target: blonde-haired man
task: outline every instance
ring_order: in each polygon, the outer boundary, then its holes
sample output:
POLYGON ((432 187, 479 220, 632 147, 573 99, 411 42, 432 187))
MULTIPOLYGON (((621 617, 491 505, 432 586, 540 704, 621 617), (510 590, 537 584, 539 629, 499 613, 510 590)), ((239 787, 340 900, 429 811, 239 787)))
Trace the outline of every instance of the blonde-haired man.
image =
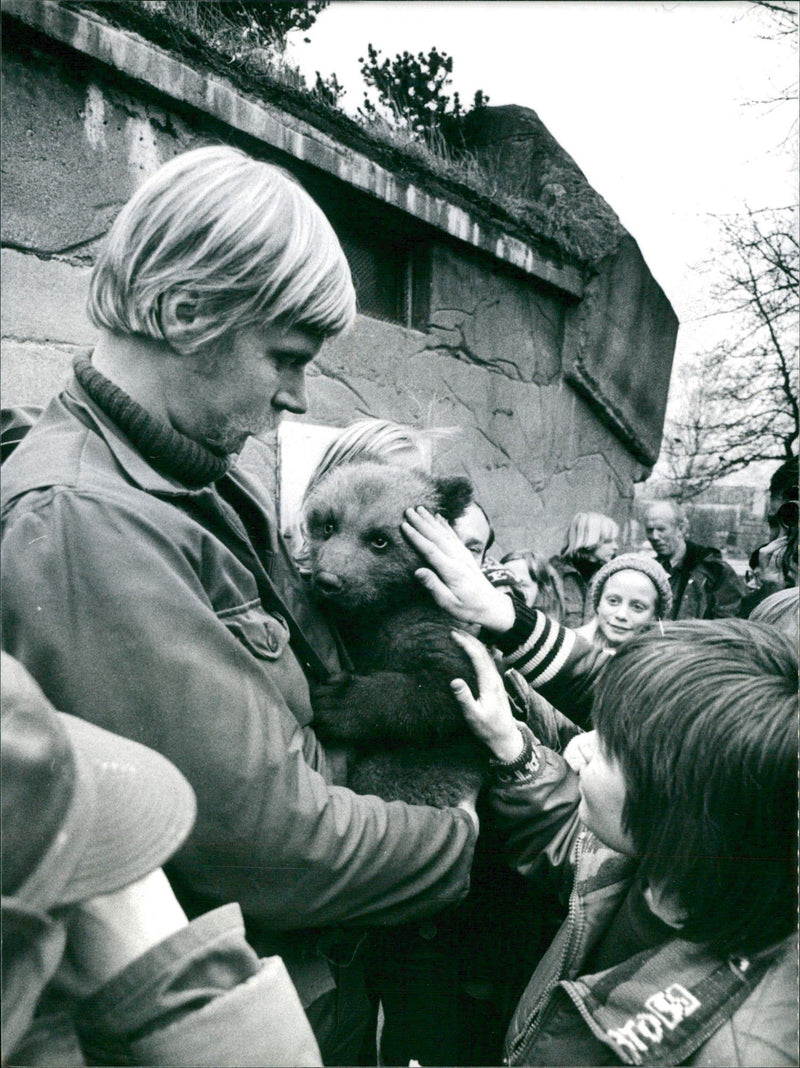
POLYGON ((234 462, 247 437, 275 427, 283 411, 305 411, 305 369, 327 338, 344 330, 354 319, 355 299, 347 262, 327 220, 305 191, 281 170, 228 147, 209 147, 176 157, 139 188, 115 223, 93 272, 89 310, 100 336, 91 361, 77 359, 74 378, 47 409, 3 467, 3 639, 57 707, 157 749, 178 766, 197 792, 198 817, 194 833, 171 867, 172 882, 190 916, 226 901, 240 902, 255 949, 283 955, 317 1035, 325 1063, 356 1063, 366 1015, 359 961, 360 935, 338 925, 403 922, 428 914, 464 896, 477 832, 471 807, 436 811, 357 796, 336 783, 330 762, 310 727, 309 683, 341 670, 334 639, 303 599, 277 533, 272 504, 234 462))

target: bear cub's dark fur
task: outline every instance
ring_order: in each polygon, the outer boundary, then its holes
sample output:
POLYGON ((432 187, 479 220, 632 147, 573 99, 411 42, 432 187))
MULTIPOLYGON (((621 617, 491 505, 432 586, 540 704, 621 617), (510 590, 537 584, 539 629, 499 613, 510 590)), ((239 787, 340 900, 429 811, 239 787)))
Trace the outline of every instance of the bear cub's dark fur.
POLYGON ((476 692, 476 680, 471 661, 450 635, 457 623, 435 604, 413 574, 423 561, 399 532, 406 508, 421 505, 451 521, 461 515, 472 499, 472 487, 466 478, 434 479, 424 472, 368 459, 344 464, 332 469, 312 491, 304 505, 312 589, 342 637, 356 672, 317 687, 312 694, 315 730, 324 741, 352 746, 356 756, 349 769, 348 783, 356 792, 440 807, 454 805, 486 777, 487 753, 470 733, 448 683, 459 676, 476 692))

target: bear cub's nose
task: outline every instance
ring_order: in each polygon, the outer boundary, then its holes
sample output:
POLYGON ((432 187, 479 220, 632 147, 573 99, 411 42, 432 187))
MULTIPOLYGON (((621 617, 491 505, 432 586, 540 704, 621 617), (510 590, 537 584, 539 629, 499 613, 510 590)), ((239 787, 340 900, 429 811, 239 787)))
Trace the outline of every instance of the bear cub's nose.
POLYGON ((343 584, 340 578, 330 572, 323 571, 317 574, 315 578, 315 584, 323 593, 330 594, 338 592, 342 589, 343 584))

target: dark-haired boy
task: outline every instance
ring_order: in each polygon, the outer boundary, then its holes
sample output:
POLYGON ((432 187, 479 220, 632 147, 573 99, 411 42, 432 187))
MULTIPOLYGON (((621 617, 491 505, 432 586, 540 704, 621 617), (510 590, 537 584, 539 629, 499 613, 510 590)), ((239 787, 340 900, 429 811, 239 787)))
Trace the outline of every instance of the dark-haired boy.
POLYGON ((460 680, 452 685, 471 727, 493 752, 496 778, 490 796, 516 869, 531 877, 550 867, 570 897, 567 917, 520 999, 506 1038, 506 1063, 536 1065, 627 1064, 786 1065, 797 1064, 796 816, 798 663, 792 642, 773 627, 735 620, 675 622, 661 634, 641 635, 605 662, 591 658, 578 637, 532 610, 499 601, 437 522, 413 515, 407 534, 433 565, 419 574, 436 599, 460 618, 491 628, 501 649, 531 683, 555 689, 578 676, 591 700, 596 733, 585 736, 578 774, 512 716, 501 679, 483 645, 467 633, 453 634, 473 659, 478 676, 478 700, 460 680))

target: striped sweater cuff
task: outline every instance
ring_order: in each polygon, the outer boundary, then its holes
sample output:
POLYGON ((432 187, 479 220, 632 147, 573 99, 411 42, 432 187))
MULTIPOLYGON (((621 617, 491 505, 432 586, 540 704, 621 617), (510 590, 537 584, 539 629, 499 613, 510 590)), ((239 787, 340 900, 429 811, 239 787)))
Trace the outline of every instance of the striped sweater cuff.
POLYGON ((538 610, 516 605, 517 618, 514 627, 495 643, 504 655, 504 668, 516 668, 531 686, 538 687, 552 680, 565 665, 573 648, 576 638, 575 632, 561 626, 538 610))

